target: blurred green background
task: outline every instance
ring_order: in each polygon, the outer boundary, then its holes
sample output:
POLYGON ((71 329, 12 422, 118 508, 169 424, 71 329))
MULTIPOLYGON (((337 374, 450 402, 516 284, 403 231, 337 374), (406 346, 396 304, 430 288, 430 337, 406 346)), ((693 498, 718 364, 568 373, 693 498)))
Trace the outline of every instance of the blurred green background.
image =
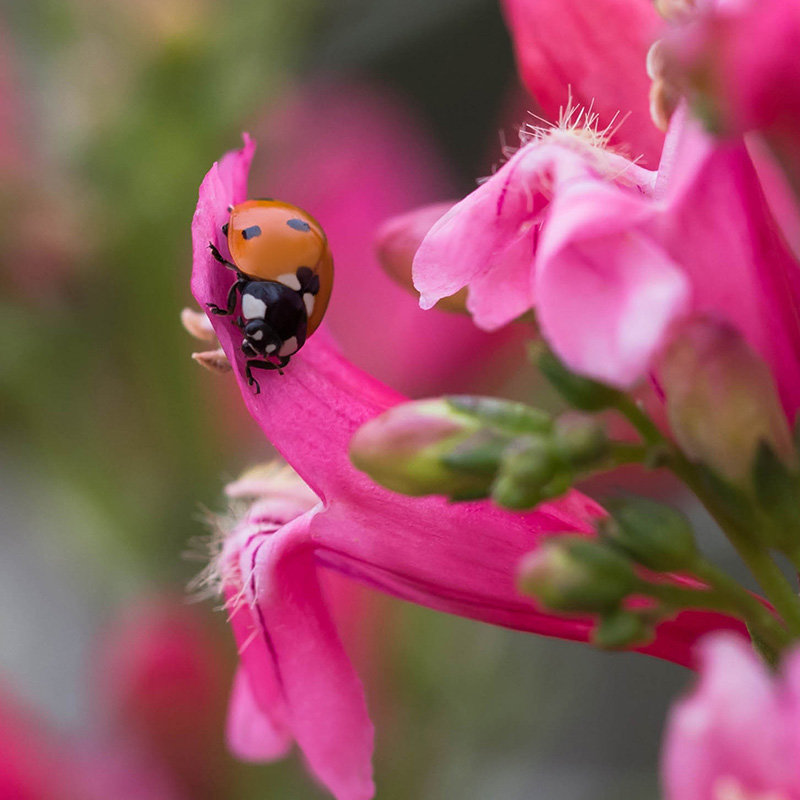
MULTIPOLYGON (((403 99, 446 162, 458 193, 468 191, 500 156, 500 129, 517 90, 508 38, 496 4, 482 0, 352 0, 339 2, 170 0, 8 0, 0 7, 1 239, 0 396, 3 444, 0 460, 0 680, 48 729, 72 739, 90 735, 99 725, 93 673, 104 637, 124 610, 151 596, 182 596, 201 565, 183 556, 203 530, 203 508, 223 509, 222 484, 268 452, 228 381, 202 371, 188 357, 195 345, 179 325, 179 310, 189 304, 190 224, 200 180, 213 161, 240 141, 240 131, 264 126, 263 112, 289 86, 342 74, 403 99)), ((380 601, 381 643, 370 650, 366 682, 377 733, 376 772, 379 798, 442 800, 656 797, 659 731, 669 699, 687 681, 680 669, 641 657, 601 654, 582 647, 494 629, 389 601, 380 601)), ((255 768, 224 759, 207 797, 312 798, 326 796, 310 782, 296 756, 283 764, 255 768)), ((222 616, 207 602, 196 609, 224 662, 227 683, 236 656, 222 616)), ((223 724, 209 711, 216 748, 223 749, 223 724)))

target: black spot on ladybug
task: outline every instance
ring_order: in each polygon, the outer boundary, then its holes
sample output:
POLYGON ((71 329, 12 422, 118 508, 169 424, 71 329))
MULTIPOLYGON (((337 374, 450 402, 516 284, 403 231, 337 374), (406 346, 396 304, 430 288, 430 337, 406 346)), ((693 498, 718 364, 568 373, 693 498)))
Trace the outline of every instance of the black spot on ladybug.
POLYGON ((225 223, 222 227, 222 229, 223 235, 227 236, 228 235, 229 223, 225 223))
POLYGON ((288 219, 286 224, 290 227, 296 230, 304 232, 308 232, 310 229, 310 225, 306 221, 296 218, 288 219))
POLYGON ((254 225, 249 227, 242 230, 242 235, 245 240, 248 240, 259 236, 263 233, 259 225, 254 225))

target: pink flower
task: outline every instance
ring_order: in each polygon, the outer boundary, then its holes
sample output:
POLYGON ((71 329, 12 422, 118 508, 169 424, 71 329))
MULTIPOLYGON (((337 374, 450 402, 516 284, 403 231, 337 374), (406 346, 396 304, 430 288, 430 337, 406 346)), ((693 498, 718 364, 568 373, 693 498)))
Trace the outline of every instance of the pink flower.
POLYGON ((448 389, 468 392, 495 372, 512 353, 521 354, 520 337, 510 330, 490 334, 476 329, 467 318, 437 311, 425 314, 410 295, 379 267, 370 234, 386 219, 421 204, 453 196, 453 182, 431 140, 402 99, 365 84, 330 80, 307 84, 285 94, 258 125, 265 155, 254 176, 257 185, 268 187, 270 195, 287 199, 322 220, 335 258, 336 289, 325 319, 348 359, 398 390, 418 397, 448 389))
POLYGON ((598 113, 600 128, 624 121, 620 138, 631 147, 630 156, 643 156, 647 164, 657 164, 663 136, 650 119, 648 96, 650 83, 645 67, 647 52, 659 29, 659 18, 650 2, 637 0, 502 0, 512 37, 519 71, 523 81, 550 120, 556 120, 570 90, 575 102, 598 113))
POLYGON ((106 800, 111 797, 121 800, 187 800, 188 796, 177 792, 159 764, 120 739, 98 742, 89 741, 82 737, 67 741, 19 705, 3 685, 0 689, 0 797, 4 800, 106 800))
POLYGON ((717 634, 704 641, 700 649, 701 677, 694 692, 675 706, 668 721, 663 758, 663 775, 668 800, 800 800, 800 650, 796 649, 785 658, 780 674, 773 677, 745 639, 728 634, 717 634))
MULTIPOLYGON (((297 740, 314 772, 340 800, 355 800, 372 796, 370 765, 372 731, 358 678, 346 658, 318 583, 319 568, 334 569, 390 594, 432 608, 520 630, 586 641, 594 624, 587 618, 562 618, 543 612, 516 594, 513 580, 519 559, 549 533, 568 531, 591 532, 600 508, 575 492, 526 514, 510 513, 482 501, 450 505, 441 498, 408 498, 383 490, 352 466, 347 456, 351 437, 360 425, 404 399, 343 359, 332 346, 324 329, 312 336, 283 374, 260 375, 261 392, 256 396, 246 382, 240 349, 241 333, 227 318, 211 317, 215 331, 231 363, 248 409, 273 444, 309 487, 279 485, 272 500, 253 508, 225 545, 219 565, 243 660, 234 695, 232 737, 239 752, 271 759, 284 753, 291 738, 297 740)), ((247 175, 254 148, 248 137, 242 150, 227 154, 204 178, 192 227, 194 248, 193 293, 201 304, 222 302, 233 276, 209 254, 208 242, 224 247, 221 231, 230 204, 245 200, 247 175)), ((690 613, 659 626, 657 638, 644 651, 688 664, 691 643, 707 629, 739 625, 719 615, 690 613)))
POLYGON ((702 111, 716 129, 735 134, 756 130, 786 134, 800 142, 800 6, 792 0, 705 0, 666 39, 669 77, 702 95, 702 111))
POLYGON ((135 743, 140 752, 149 754, 189 796, 194 798, 217 797, 224 791, 225 755, 218 733, 225 715, 225 698, 229 675, 206 619, 199 608, 187 605, 184 598, 165 596, 144 598, 129 606, 102 638, 94 682, 104 702, 111 730, 119 737, 135 743))
POLYGON ((738 142, 718 146, 680 111, 674 116, 658 172, 647 171, 612 151, 587 116, 572 110, 557 128, 529 133, 522 147, 504 166, 435 225, 421 245, 414 264, 414 277, 424 308, 468 285, 468 305, 479 327, 496 329, 533 307, 548 343, 573 370, 619 387, 631 388, 650 368, 673 326, 693 311, 716 315, 735 326, 770 366, 777 379, 786 411, 792 412, 800 406, 800 330, 796 321, 800 273, 770 214, 746 149, 738 142))
MULTIPOLYGON (((800 61, 800 6, 792 0, 706 0, 667 35, 661 45, 664 79, 688 95, 697 114, 715 131, 724 135, 740 135, 749 131, 758 132, 784 172, 794 192, 795 204, 800 196, 800 61)), ((789 213, 787 232, 796 248, 800 247, 797 231, 797 209, 789 213)), ((783 222, 787 223, 785 207, 779 207, 783 222)))

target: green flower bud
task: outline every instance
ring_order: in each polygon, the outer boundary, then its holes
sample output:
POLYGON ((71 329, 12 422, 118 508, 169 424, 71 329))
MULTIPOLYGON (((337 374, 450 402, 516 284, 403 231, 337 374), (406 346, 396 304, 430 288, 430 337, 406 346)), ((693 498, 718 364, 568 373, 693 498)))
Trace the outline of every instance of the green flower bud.
POLYGON ((533 507, 544 499, 543 489, 555 476, 559 465, 551 442, 541 437, 525 437, 513 441, 503 452, 496 481, 492 487, 491 497, 500 505, 515 509, 524 509, 533 507))
POLYGON ((569 413, 561 416, 556 420, 554 431, 555 446, 562 458, 576 469, 591 467, 606 456, 609 450, 609 442, 604 425, 598 419, 583 414, 569 413))
POLYGON ((729 325, 703 318, 687 323, 666 351, 659 368, 659 381, 665 393, 669 422, 676 441, 690 459, 704 464, 739 486, 748 485, 759 442, 765 441, 782 461, 792 465, 795 459, 792 438, 769 368, 750 348, 741 335, 729 325))
POLYGON ((620 609, 602 617, 602 618, 592 635, 592 643, 600 648, 614 650, 625 649, 645 644, 653 638, 653 629, 644 622, 640 616, 631 611, 620 609))
POLYGON ((503 400, 498 398, 465 395, 444 397, 455 410, 473 417, 480 422, 508 433, 517 435, 549 433, 552 429, 553 424, 551 415, 545 412, 522 403, 503 400))
POLYGON ((567 534, 546 540, 538 549, 526 555, 521 565, 518 578, 518 588, 524 594, 533 596, 550 609, 567 612, 607 612, 617 608, 622 600, 635 590, 636 580, 630 560, 598 541, 567 534))
POLYGON ((355 466, 368 474, 378 483, 394 491, 413 496, 440 494, 459 499, 484 497, 488 494, 505 440, 501 444, 489 432, 479 436, 480 423, 466 415, 458 412, 443 398, 406 403, 393 408, 362 426, 351 439, 350 456, 355 466))
POLYGON ((606 385, 573 373, 550 351, 550 350, 546 350, 538 356, 538 367, 567 402, 576 409, 593 412, 613 407, 619 403, 621 396, 620 392, 606 385))
POLYGON ((633 498, 623 501, 616 501, 606 504, 611 516, 600 523, 601 534, 627 553, 632 559, 650 569, 661 572, 673 572, 688 569, 697 555, 694 533, 688 520, 680 513, 671 508, 644 498, 633 498))

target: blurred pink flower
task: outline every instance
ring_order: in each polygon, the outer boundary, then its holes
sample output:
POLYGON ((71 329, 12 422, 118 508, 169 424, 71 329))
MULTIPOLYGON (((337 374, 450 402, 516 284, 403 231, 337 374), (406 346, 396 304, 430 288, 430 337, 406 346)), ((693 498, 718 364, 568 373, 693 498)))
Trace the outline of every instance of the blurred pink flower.
POLYGON ((645 67, 647 52, 659 30, 660 21, 652 3, 643 0, 502 0, 513 42, 519 71, 523 81, 550 120, 556 119, 570 91, 575 102, 598 113, 600 127, 623 123, 621 135, 614 143, 622 142, 630 147, 630 157, 643 157, 645 164, 657 164, 664 136, 650 119, 648 95, 650 83, 645 67))
POLYGON ((704 0, 670 32, 664 43, 669 60, 668 73, 672 79, 702 94, 702 112, 716 129, 734 135, 754 129, 791 137, 796 145, 800 138, 800 7, 794 0, 704 0))
MULTIPOLYGON (((586 641, 594 625, 590 618, 561 618, 541 611, 516 594, 514 577, 519 559, 548 534, 565 531, 591 532, 600 508, 575 491, 530 513, 511 513, 481 501, 451 505, 440 498, 409 498, 383 490, 352 466, 347 455, 351 437, 363 423, 404 399, 343 359, 330 344, 324 328, 308 341, 283 374, 260 376, 261 393, 254 395, 245 378, 240 350, 241 333, 229 319, 213 316, 211 321, 232 366, 248 409, 279 452, 309 487, 276 492, 275 502, 253 509, 224 545, 220 571, 243 655, 243 665, 234 696, 235 740, 239 751, 268 758, 283 755, 292 737, 300 744, 313 771, 340 800, 371 797, 370 758, 373 736, 359 682, 343 650, 318 583, 319 566, 339 571, 392 595, 444 611, 516 629, 586 641)), ((194 251, 192 290, 200 305, 223 300, 231 282, 230 273, 209 254, 208 242, 224 248, 221 231, 229 205, 244 200, 253 145, 248 138, 242 150, 229 153, 209 171, 202 184, 192 228, 194 251)), ((680 663, 689 663, 691 643, 709 629, 739 625, 720 615, 687 613, 659 626, 657 639, 643 650, 680 663)))
POLYGON ((84 737, 65 739, 21 706, 4 687, 0 694, 0 799, 5 800, 106 800, 111 797, 120 800, 188 800, 188 796, 177 793, 158 763, 120 739, 93 741, 84 737))
POLYGON ((740 141, 719 146, 680 110, 674 116, 658 172, 647 171, 615 153, 585 115, 573 110, 557 128, 534 131, 508 163, 439 221, 424 240, 415 258, 414 277, 424 308, 468 284, 470 292, 467 304, 478 325, 493 330, 534 307, 545 338, 572 370, 627 389, 646 374, 674 325, 693 311, 714 314, 734 325, 773 369, 786 410, 792 414, 800 405, 800 328, 797 323, 800 273, 766 204, 748 153, 740 141))
MULTIPOLYGON (((23 711, 13 699, 4 686, 0 694, 0 797, 10 800, 42 800, 59 797, 57 792, 69 763, 59 753, 58 748, 40 728, 30 715, 23 711)), ((65 800, 70 796, 64 792, 65 800)))
POLYGON ((773 189, 778 181, 766 172, 768 194, 791 243, 800 253, 800 239, 797 204, 800 199, 800 24, 800 3, 789 0, 705 0, 671 29, 659 46, 664 79, 690 96, 695 111, 715 132, 731 137, 754 131, 768 147, 793 191, 793 208, 787 209, 787 203, 773 189))
POLYGON ((800 800, 800 650, 796 649, 785 658, 780 674, 772 675, 745 639, 728 634, 718 634, 704 641, 700 649, 700 680, 694 692, 674 707, 668 720, 663 757, 663 777, 668 800, 800 800))
POLYGON ((46 163, 28 96, 10 32, 0 21, 0 217, 5 221, 0 236, 3 257, 0 261, 0 291, 22 296, 37 305, 62 301, 65 276, 73 271, 87 251, 87 239, 79 225, 80 191, 74 183, 66 187, 64 178, 52 164, 46 163), (71 203, 62 202, 68 194, 71 203))
POLYGON ((519 334, 512 330, 491 334, 476 329, 467 318, 437 311, 428 315, 420 310, 413 296, 388 277, 380 267, 373 249, 371 233, 386 219, 420 204, 454 196, 453 184, 431 140, 402 99, 385 89, 343 80, 327 80, 302 86, 281 97, 256 126, 265 156, 254 173, 253 182, 271 196, 282 198, 306 209, 322 223, 335 258, 336 287, 325 319, 348 359, 400 391, 416 397, 438 392, 446 386, 452 391, 468 391, 489 385, 498 372, 523 353, 519 334))
POLYGON ((171 775, 174 783, 195 799, 219 797, 225 786, 225 752, 218 732, 223 722, 229 676, 215 640, 199 608, 187 605, 185 600, 165 595, 150 597, 133 604, 113 625, 102 639, 94 682, 105 703, 110 731, 135 743, 139 751, 147 753, 171 775))

